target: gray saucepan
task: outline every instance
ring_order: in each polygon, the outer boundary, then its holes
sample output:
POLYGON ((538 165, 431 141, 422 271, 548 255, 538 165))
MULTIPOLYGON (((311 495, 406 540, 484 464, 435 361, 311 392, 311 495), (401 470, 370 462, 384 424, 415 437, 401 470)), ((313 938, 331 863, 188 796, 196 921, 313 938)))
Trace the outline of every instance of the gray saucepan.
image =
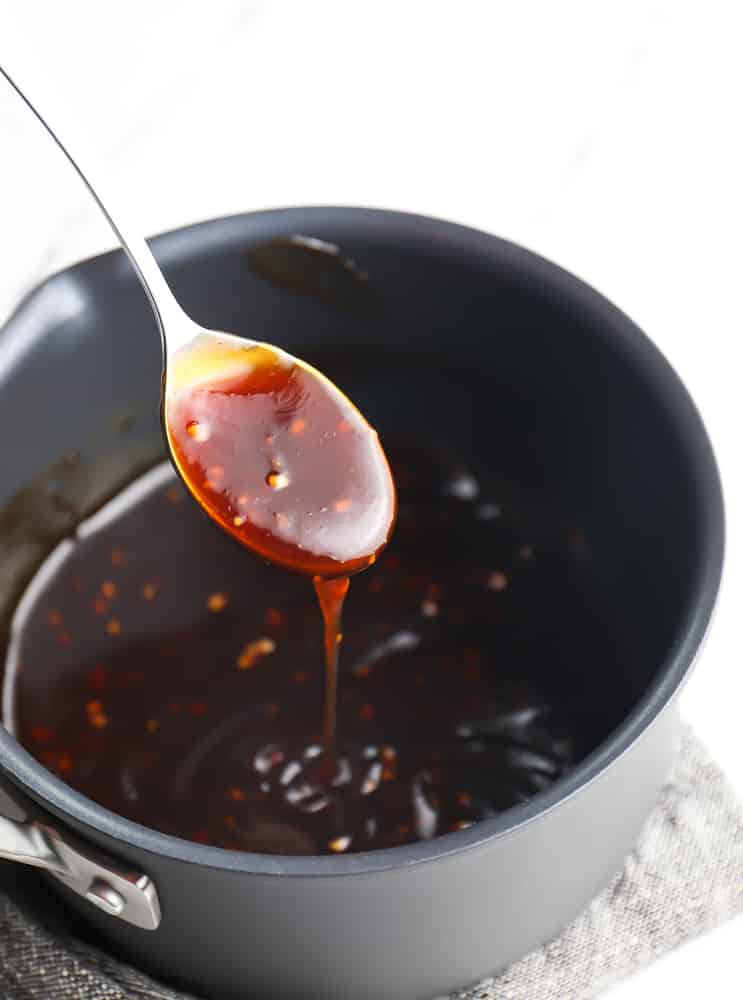
MULTIPOLYGON (((0 728, 0 856, 34 864, 110 945, 147 970, 206 997, 324 1000, 426 1000, 500 969, 558 933, 621 868, 670 771, 679 735, 678 697, 707 629, 720 581, 724 528, 720 483, 711 447, 697 411, 674 371, 642 332, 602 296, 559 267, 496 237, 441 221, 385 211, 318 207, 259 212, 206 222, 156 238, 153 247, 180 300, 195 319, 208 326, 278 343, 335 376, 381 432, 401 422, 419 433, 442 434, 507 479, 574 514, 590 546, 594 584, 622 623, 626 660, 618 677, 605 677, 602 661, 580 664, 600 718, 610 698, 620 708, 589 754, 550 789, 493 819, 416 845, 338 857, 285 857, 229 852, 181 840, 132 823, 72 791, 0 728), (250 267, 251 249, 280 240, 286 251, 272 277, 250 267), (292 257, 295 236, 316 239, 327 258, 292 257), (418 375, 401 384, 395 374, 398 360, 420 365, 418 375)), ((82 517, 163 454, 159 423, 160 342, 145 299, 125 258, 118 251, 85 262, 53 276, 25 299, 0 334, 0 624, 6 636, 15 601, 45 555, 82 517)))

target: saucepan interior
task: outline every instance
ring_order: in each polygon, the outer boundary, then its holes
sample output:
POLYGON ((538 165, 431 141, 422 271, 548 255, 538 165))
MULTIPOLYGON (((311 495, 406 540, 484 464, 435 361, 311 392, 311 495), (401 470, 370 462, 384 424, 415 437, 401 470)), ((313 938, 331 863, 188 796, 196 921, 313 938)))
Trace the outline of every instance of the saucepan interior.
MULTIPOLYGON (((157 250, 184 305, 203 324, 280 344, 326 371, 363 410, 385 441, 423 440, 443 455, 453 455, 486 500, 517 509, 532 547, 563 545, 582 584, 568 622, 560 629, 546 592, 537 606, 520 608, 520 626, 527 637, 549 621, 555 640, 551 649, 525 644, 521 669, 555 698, 567 691, 576 704, 578 761, 565 779, 521 808, 446 839, 450 851, 528 818, 580 785, 631 742, 680 685, 708 620, 717 587, 722 547, 722 516, 716 471, 704 430, 686 394, 666 362, 626 318, 561 270, 492 237, 419 218, 361 210, 309 209, 244 216, 213 222, 159 238, 157 250)), ((89 261, 54 278, 25 302, 0 337, 0 422, 4 470, 0 484, 3 618, 6 632, 16 600, 44 556, 83 518, 127 482, 163 458, 159 424, 160 346, 151 313, 123 256, 118 253, 89 261)), ((167 837, 114 816, 70 790, 2 732, 0 750, 5 768, 52 811, 159 852, 223 867, 224 853, 167 837)), ((298 859, 301 871, 338 871, 360 863, 349 858, 298 859)), ((437 853, 437 842, 386 851, 383 864, 437 853)), ((259 869, 271 860, 246 854, 228 865, 259 869)), ((6 684, 6 718, 13 708, 6 684)))

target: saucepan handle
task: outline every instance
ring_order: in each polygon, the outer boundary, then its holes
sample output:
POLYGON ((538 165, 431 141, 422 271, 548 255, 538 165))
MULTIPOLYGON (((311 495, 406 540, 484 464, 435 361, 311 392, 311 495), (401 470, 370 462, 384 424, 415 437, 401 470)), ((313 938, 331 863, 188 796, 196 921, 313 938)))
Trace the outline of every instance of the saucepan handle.
POLYGON ((0 858, 41 868, 93 905, 112 916, 145 930, 156 930, 161 921, 161 911, 156 887, 147 874, 129 870, 125 865, 98 851, 81 844, 76 837, 60 833, 55 827, 35 820, 25 806, 21 793, 0 782, 0 858))

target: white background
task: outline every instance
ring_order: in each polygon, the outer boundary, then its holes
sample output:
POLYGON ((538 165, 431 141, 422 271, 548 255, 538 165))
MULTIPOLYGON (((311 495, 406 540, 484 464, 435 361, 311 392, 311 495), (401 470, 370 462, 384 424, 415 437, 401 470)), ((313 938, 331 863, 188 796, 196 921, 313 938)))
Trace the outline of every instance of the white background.
MULTIPOLYGON (((743 101, 742 39, 738 0, 559 0, 448 2, 289 0, 132 0, 118 5, 82 0, 0 0, 0 62, 5 22, 20 26, 62 93, 72 99, 115 179, 127 188, 148 234, 210 216, 257 208, 296 204, 362 204, 442 216, 504 235, 554 259, 605 292, 646 330, 675 365, 701 408, 721 464, 729 516, 726 582, 713 630, 683 701, 686 715, 743 792, 743 670, 741 666, 743 591, 743 463, 740 344, 743 333, 743 101)), ((111 245, 111 237, 51 144, 10 91, 0 86, 0 315, 39 278, 69 261, 111 245)), ((612 991, 613 999, 740 997, 740 919, 686 946, 612 991)))

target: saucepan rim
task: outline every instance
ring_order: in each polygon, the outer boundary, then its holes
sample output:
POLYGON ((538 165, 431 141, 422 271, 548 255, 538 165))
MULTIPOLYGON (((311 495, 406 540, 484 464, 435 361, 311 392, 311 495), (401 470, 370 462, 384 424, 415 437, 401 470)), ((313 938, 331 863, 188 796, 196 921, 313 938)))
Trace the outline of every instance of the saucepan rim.
MULTIPOLYGON (((556 297, 590 322, 592 330, 639 368, 664 404, 664 411, 685 448, 699 519, 699 555, 690 589, 691 596, 675 637, 641 700, 620 725, 584 760, 547 790, 492 819, 424 842, 356 854, 335 856, 280 856, 226 851, 171 836, 123 818, 68 787, 34 758, 0 725, 0 768, 38 803, 71 820, 79 829, 87 827, 122 844, 156 855, 205 867, 268 876, 336 876, 368 873, 433 861, 515 834, 563 804, 599 778, 621 756, 628 752, 676 695, 688 675, 709 626, 720 584, 724 544, 724 513, 720 479, 712 447, 699 414, 684 385, 660 351, 623 312, 573 274, 530 251, 494 235, 439 219, 378 209, 315 206, 265 210, 205 221, 155 237, 153 246, 165 269, 213 246, 223 247, 293 233, 324 236, 325 229, 385 242, 394 236, 415 240, 428 253, 451 255, 481 263, 487 259, 502 272, 544 294, 556 297)), ((96 273, 124 274, 121 250, 76 264, 69 272, 96 267, 96 273)), ((41 285, 22 302, 6 325, 6 333, 23 314, 32 313, 41 285)))

